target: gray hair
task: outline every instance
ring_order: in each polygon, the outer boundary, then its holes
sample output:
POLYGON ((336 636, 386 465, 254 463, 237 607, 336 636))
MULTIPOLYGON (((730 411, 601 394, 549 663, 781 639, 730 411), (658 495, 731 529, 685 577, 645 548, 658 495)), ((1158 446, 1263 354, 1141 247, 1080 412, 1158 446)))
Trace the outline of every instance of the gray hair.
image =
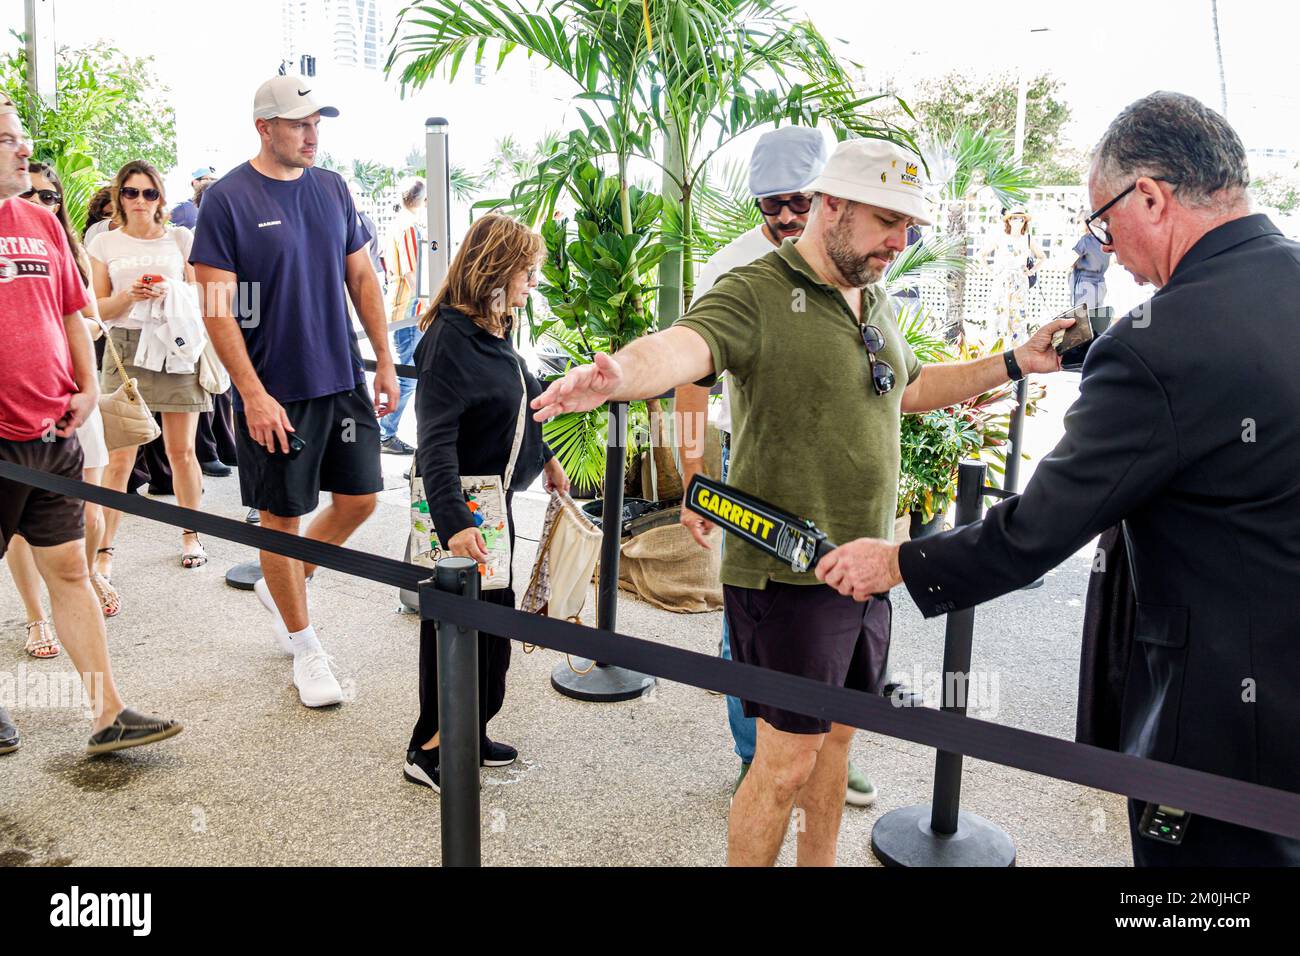
POLYGON ((1121 181, 1145 176, 1175 185, 1180 203, 1191 208, 1211 207, 1241 199, 1250 181, 1245 150, 1238 135, 1221 115, 1189 95, 1159 90, 1129 105, 1113 120, 1094 151, 1094 167, 1101 180, 1119 189, 1121 181))

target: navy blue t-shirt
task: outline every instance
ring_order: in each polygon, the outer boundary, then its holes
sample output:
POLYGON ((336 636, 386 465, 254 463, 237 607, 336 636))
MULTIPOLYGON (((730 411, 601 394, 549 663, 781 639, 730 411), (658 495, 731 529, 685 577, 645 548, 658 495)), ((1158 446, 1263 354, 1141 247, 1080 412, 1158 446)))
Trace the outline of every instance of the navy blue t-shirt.
MULTIPOLYGON (((335 172, 308 167, 297 180, 285 181, 265 177, 247 161, 210 186, 203 195, 190 261, 235 273, 239 286, 231 307, 241 326, 250 361, 269 394, 281 404, 350 391, 365 381, 346 302, 345 259, 372 239, 359 218, 345 181, 335 172)), ((236 392, 235 407, 243 406, 236 392)))

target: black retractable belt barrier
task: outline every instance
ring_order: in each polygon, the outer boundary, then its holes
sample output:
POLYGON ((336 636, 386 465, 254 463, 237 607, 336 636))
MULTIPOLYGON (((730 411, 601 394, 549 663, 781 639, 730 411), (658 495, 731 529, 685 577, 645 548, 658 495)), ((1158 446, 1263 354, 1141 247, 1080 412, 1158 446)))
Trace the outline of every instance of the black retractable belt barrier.
MULTIPOLYGON (((908 866, 1013 866, 1016 858, 1015 846, 1006 832, 982 817, 959 810, 963 754, 942 749, 937 752, 932 804, 899 808, 882 816, 872 828, 872 851, 885 865, 908 866)), ((950 612, 946 617, 945 642, 942 670, 941 710, 965 716, 973 638, 974 608, 950 612)), ((986 466, 978 462, 962 462, 958 471, 956 522, 958 527, 976 522, 981 518, 986 466)))
MULTIPOLYGON (((396 364, 395 367, 396 374, 401 378, 418 378, 418 370, 414 365, 396 364)), ((373 372, 377 371, 377 363, 373 360, 363 358, 362 363, 366 371, 373 372)))
MULTIPOLYGON (((940 710, 895 706, 886 698, 801 677, 539 616, 427 587, 419 588, 422 619, 444 622, 615 665, 670 680, 966 756, 1145 801, 1180 807, 1184 811, 1300 840, 1300 793, 1121 753, 940 710)), ((428 569, 115 491, 0 461, 0 478, 83 499, 175 526, 189 528, 394 587, 418 587, 428 569)))

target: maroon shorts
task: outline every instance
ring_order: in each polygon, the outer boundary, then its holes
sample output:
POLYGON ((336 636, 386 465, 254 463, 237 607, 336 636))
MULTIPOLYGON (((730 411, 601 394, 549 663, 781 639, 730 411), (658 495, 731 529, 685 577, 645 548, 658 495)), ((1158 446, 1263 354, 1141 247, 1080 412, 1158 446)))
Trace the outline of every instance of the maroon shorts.
MULTIPOLYGON (((0 477, 0 558, 4 554, 12 537, 19 533, 32 547, 53 547, 84 538, 84 502, 0 477)), ((76 436, 65 439, 20 441, 0 440, 0 460, 57 475, 81 480, 83 475, 83 453, 76 436)))
MULTIPOLYGON (((724 600, 733 660, 806 677, 822 682, 876 694, 882 691, 888 654, 892 616, 890 601, 872 598, 865 605, 838 593, 827 585, 798 585, 770 582, 761 590, 724 585, 724 600)), ((763 719, 777 730, 799 734, 819 734, 829 732, 832 721, 741 699, 746 717, 763 719)))

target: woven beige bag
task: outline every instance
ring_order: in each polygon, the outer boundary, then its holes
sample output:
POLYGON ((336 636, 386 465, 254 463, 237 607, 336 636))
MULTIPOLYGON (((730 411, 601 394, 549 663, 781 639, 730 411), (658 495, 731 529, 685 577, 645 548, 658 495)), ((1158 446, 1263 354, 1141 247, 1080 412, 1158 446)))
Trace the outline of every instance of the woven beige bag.
POLYGON ((153 441, 161 432, 153 414, 139 394, 136 380, 127 376, 121 357, 111 338, 109 331, 101 324, 107 348, 122 383, 114 392, 100 397, 98 405, 102 416, 106 447, 111 452, 119 448, 142 445, 153 441))

